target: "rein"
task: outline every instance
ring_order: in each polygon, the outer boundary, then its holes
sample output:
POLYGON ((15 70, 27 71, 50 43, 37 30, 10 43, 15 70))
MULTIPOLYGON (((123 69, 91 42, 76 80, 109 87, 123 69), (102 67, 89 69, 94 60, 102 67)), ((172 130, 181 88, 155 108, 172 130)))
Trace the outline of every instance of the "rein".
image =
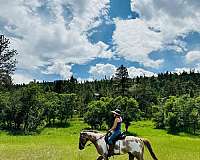
MULTIPOLYGON (((96 142, 106 136, 106 134, 97 139, 94 141, 96 142)), ((89 146, 94 143, 92 142, 88 143, 90 144, 85 145, 85 147, 89 146)))

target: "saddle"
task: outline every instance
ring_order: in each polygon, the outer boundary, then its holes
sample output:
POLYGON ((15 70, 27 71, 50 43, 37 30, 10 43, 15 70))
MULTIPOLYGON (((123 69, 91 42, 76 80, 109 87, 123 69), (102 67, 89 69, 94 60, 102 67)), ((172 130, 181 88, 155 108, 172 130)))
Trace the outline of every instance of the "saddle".
MULTIPOLYGON (((113 144, 117 143, 115 142, 119 140, 124 140, 126 137, 125 133, 123 132, 114 139, 113 140, 113 144)), ((105 137, 105 141, 107 145, 108 143, 108 139, 111 135, 111 133, 107 133, 105 137)))

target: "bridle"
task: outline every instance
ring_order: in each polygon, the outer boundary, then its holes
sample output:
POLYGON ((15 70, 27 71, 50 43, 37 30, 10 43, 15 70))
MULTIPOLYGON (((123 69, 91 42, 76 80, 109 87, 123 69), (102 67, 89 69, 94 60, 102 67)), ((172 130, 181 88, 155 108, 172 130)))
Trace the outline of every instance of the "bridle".
MULTIPOLYGON (((97 139, 94 141, 96 142, 106 136, 108 134, 106 134, 97 139)), ((91 146, 92 143, 93 145, 93 142, 88 143, 90 144, 85 145, 85 147, 91 146)), ((82 146, 82 143, 81 144, 82 146)))

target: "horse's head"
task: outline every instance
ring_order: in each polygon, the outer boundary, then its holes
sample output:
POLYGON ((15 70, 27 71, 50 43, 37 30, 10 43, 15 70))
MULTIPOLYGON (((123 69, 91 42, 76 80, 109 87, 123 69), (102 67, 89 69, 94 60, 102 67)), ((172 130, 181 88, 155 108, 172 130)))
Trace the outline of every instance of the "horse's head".
POLYGON ((81 132, 80 134, 79 143, 79 148, 80 150, 84 149, 85 145, 89 139, 88 136, 89 135, 85 132, 81 132))

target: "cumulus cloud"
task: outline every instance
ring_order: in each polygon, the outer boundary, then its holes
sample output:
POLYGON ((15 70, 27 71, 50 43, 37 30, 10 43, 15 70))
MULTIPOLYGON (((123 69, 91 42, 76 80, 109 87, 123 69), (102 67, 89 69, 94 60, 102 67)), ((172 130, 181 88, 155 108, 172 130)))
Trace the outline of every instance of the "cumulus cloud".
POLYGON ((16 73, 16 75, 15 73, 12 77, 14 85, 15 84, 20 84, 24 83, 27 84, 35 79, 33 77, 29 75, 16 73))
POLYGON ((128 68, 129 77, 132 78, 134 78, 138 76, 138 77, 143 76, 149 77, 158 75, 154 73, 143 69, 141 68, 129 67, 131 68, 128 68))
POLYGON ((188 33, 193 31, 200 32, 200 11, 199 9, 200 5, 200 1, 196 0, 176 0, 172 1, 162 0, 132 0, 131 2, 132 10, 138 12, 139 12, 140 17, 139 19, 119 20, 120 19, 115 20, 116 24, 116 30, 114 33, 113 38, 116 45, 116 50, 119 55, 133 61, 139 62, 149 67, 157 67, 162 64, 163 60, 153 60, 149 58, 149 54, 153 51, 158 51, 161 49, 172 49, 180 53, 187 51, 184 42, 181 40, 176 40, 180 37, 185 37, 188 33))
POLYGON ((90 78, 92 77, 87 78, 83 78, 79 77, 78 79, 77 77, 77 81, 80 83, 86 82, 87 81, 91 82, 95 80, 96 79, 90 78))
POLYGON ((115 74, 116 68, 114 65, 110 64, 96 64, 96 65, 91 67, 89 71, 89 72, 94 79, 101 79, 105 78, 105 76, 108 78, 110 78, 115 74))
POLYGON ((188 68, 190 67, 176 68, 175 68, 173 72, 180 74, 181 73, 185 72, 189 73, 190 71, 194 71, 196 73, 200 73, 200 63, 198 63, 193 67, 188 68))
POLYGON ((62 0, 42 1, 38 0, 32 1, 27 0, 21 1, 15 0, 9 1, 5 0, 1 0, 0 20, 4 22, 3 26, 12 42, 15 49, 17 49, 20 54, 18 56, 18 68, 23 69, 36 69, 40 67, 50 66, 43 71, 44 72, 50 74, 55 73, 59 74, 63 77, 67 78, 65 73, 70 71, 66 70, 68 64, 80 64, 85 63, 97 57, 112 57, 110 51, 107 51, 107 45, 102 42, 95 44, 91 44, 88 39, 85 32, 92 26, 96 17, 107 13, 106 11, 109 6, 107 4, 110 0, 80 0, 79 2, 72 0, 62 0), (64 67, 60 67, 62 63, 64 67))
POLYGON ((184 67, 182 68, 175 68, 173 72, 172 70, 172 73, 176 73, 180 74, 184 72, 190 73, 189 72, 193 69, 191 68, 184 67))
POLYGON ((186 57, 186 62, 189 63, 196 62, 200 62, 200 51, 191 51, 187 53, 185 59, 186 57))
POLYGON ((162 60, 155 60, 155 61, 149 58, 148 54, 153 51, 156 50, 160 49, 162 46, 162 41, 163 41, 161 33, 149 30, 148 25, 143 21, 139 19, 125 20, 118 20, 118 19, 115 21, 116 25, 116 29, 113 35, 114 42, 117 46, 116 50, 118 54, 119 55, 131 61, 135 61, 150 67, 157 67, 164 61, 162 60))
POLYGON ((135 5, 132 5, 132 10, 138 9, 140 13, 141 19, 148 23, 150 26, 158 29, 162 32, 165 39, 173 39, 177 36, 186 34, 187 32, 194 31, 200 31, 199 23, 200 21, 200 12, 198 8, 200 7, 200 2, 197 0, 176 0, 172 1, 162 0, 137 0, 131 2, 135 5))
MULTIPOLYGON (((90 73, 92 78, 95 79, 101 79, 105 78, 105 76, 108 78, 110 78, 114 76, 116 72, 117 67, 111 64, 96 64, 96 65, 91 67, 89 73, 90 73)), ((152 72, 145 70, 141 68, 130 67, 128 68, 127 68, 129 75, 130 78, 134 78, 138 76, 145 76, 147 77, 156 76, 156 74, 152 72)))
POLYGON ((42 73, 49 74, 55 74, 60 75, 62 79, 70 79, 70 78, 73 74, 71 71, 71 66, 67 65, 61 61, 60 62, 56 62, 52 65, 47 67, 46 71, 45 71, 42 73))

